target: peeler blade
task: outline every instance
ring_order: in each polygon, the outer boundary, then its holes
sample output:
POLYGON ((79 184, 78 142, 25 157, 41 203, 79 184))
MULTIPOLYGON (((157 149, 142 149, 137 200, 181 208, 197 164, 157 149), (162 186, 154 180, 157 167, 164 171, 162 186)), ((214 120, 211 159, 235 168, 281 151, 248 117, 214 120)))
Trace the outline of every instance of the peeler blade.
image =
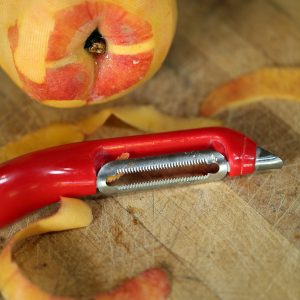
POLYGON ((109 195, 122 192, 129 192, 157 188, 168 187, 181 184, 204 183, 220 180, 226 176, 229 170, 229 164, 223 155, 217 151, 205 150, 164 155, 113 161, 106 164, 99 170, 97 178, 97 186, 99 191, 104 194, 109 195))

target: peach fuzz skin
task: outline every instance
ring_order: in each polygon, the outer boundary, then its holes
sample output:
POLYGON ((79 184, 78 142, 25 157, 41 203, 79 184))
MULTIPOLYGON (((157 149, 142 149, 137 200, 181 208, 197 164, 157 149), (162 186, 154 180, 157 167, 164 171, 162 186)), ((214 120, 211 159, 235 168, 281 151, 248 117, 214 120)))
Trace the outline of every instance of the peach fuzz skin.
POLYGON ((34 99, 44 104, 59 107, 72 107, 103 102, 122 96, 150 78, 160 67, 168 52, 174 35, 177 16, 176 4, 175 0, 115 0, 108 1, 58 0, 3 0, 0 4, 0 33, 2 37, 0 65, 19 87, 34 99), (100 55, 89 53, 84 47, 87 40, 94 30, 99 31, 106 43, 106 52, 100 55))

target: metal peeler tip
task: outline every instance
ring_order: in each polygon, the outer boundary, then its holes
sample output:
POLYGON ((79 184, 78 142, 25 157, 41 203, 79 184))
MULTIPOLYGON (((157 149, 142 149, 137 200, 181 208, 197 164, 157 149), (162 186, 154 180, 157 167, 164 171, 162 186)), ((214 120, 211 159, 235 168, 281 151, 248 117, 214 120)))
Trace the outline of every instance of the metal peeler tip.
POLYGON ((256 158, 255 169, 258 171, 273 169, 278 169, 282 168, 283 164, 283 163, 282 159, 274 155, 268 151, 260 147, 257 147, 256 158))

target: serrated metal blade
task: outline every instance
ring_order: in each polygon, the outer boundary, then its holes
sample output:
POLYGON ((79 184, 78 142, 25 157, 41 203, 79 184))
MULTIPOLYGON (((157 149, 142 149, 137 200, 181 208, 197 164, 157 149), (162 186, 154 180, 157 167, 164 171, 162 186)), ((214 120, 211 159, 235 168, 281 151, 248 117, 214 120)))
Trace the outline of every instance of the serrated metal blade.
POLYGON ((218 152, 209 150, 205 150, 164 155, 113 161, 106 164, 99 170, 97 178, 97 186, 100 192, 108 195, 117 193, 143 190, 147 189, 167 187, 180 184, 203 183, 220 180, 226 176, 229 170, 229 164, 223 155, 218 152), (205 174, 196 174, 188 176, 184 175, 182 176, 178 175, 178 171, 188 168, 189 167, 194 167, 194 171, 206 169, 205 174), (120 178, 134 174, 138 176, 138 180, 124 184, 120 182, 120 178), (162 171, 162 177, 159 179, 152 175, 157 171, 162 171), (177 176, 172 176, 172 170, 177 170, 177 176), (208 172, 213 168, 213 173, 208 172), (165 173, 167 169, 167 174, 165 173))

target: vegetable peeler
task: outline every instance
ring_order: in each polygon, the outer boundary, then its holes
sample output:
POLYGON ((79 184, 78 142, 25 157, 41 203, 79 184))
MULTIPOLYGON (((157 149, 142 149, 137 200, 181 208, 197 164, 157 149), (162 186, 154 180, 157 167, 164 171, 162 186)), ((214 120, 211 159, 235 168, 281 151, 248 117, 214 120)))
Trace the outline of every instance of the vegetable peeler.
POLYGON ((279 169, 284 164, 280 158, 257 146, 255 142, 241 133, 227 128, 217 127, 207 128, 115 138, 75 143, 51 148, 31 153, 9 161, 0 166, 0 228, 35 210, 60 200, 60 196, 73 197, 79 197, 94 194, 98 191, 103 194, 110 195, 117 193, 171 186, 181 184, 203 183, 220 180, 226 176, 237 176, 250 174, 257 170, 279 169))

